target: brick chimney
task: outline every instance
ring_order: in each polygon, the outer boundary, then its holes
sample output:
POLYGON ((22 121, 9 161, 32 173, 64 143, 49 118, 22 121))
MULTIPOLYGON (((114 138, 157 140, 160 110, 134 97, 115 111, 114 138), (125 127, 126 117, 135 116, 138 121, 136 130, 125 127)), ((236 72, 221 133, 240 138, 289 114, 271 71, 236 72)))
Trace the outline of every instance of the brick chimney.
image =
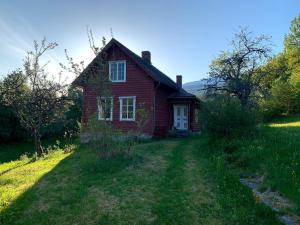
POLYGON ((142 51, 141 56, 142 54, 142 59, 147 62, 151 64, 151 55, 150 51, 142 51))
POLYGON ((179 87, 182 88, 182 75, 177 75, 176 78, 176 82, 179 87))

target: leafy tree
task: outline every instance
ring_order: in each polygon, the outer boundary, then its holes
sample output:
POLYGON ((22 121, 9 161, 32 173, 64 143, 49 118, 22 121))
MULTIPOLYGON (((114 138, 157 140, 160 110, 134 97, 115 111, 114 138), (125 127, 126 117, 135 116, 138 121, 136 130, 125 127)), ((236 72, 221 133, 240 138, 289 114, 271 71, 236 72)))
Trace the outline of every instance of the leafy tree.
POLYGON ((75 132, 75 133, 79 132, 80 128, 80 123, 82 114, 83 98, 83 94, 81 90, 76 88, 70 87, 68 91, 68 97, 73 100, 72 101, 69 106, 68 110, 65 114, 66 119, 67 123, 66 128, 67 126, 67 134, 68 132, 70 133, 66 135, 73 135, 71 134, 75 132))
POLYGON ((300 91, 297 87, 293 85, 288 81, 277 80, 273 85, 271 89, 270 88, 270 93, 268 97, 260 102, 261 111, 262 111, 265 120, 269 120, 275 117, 283 115, 287 115, 298 112, 299 111, 300 101, 299 102, 300 91))
POLYGON ((69 87, 68 90, 68 101, 65 102, 63 109, 60 109, 64 112, 59 116, 58 116, 47 126, 42 129, 42 137, 45 138, 58 137, 71 138, 75 136, 79 133, 81 125, 80 120, 81 122, 82 108, 82 91, 79 89, 71 87, 69 87))
POLYGON ((13 109, 10 107, 4 104, 4 103, 1 99, 0 102, 0 143, 15 142, 22 141, 26 140, 28 136, 26 131, 24 129, 20 124, 19 120, 14 113, 13 109))
POLYGON ((290 31, 290 33, 285 37, 284 46, 285 48, 284 53, 291 71, 291 80, 294 84, 296 83, 300 83, 300 15, 294 19, 291 24, 290 31))
POLYGON ((288 82, 289 79, 291 75, 288 64, 285 54, 281 53, 271 58, 270 59, 267 63, 260 68, 266 75, 263 77, 260 83, 261 95, 262 93, 263 97, 268 97, 269 94, 272 87, 277 81, 288 82))
POLYGON ((283 114, 289 114, 298 112, 300 108, 300 100, 299 102, 300 94, 300 15, 292 21, 290 29, 290 33, 285 37, 284 44, 284 51, 268 61, 269 62, 260 69, 264 70, 268 74, 264 78, 261 87, 264 88, 264 94, 265 99, 260 102, 261 110, 265 118, 266 119, 270 119, 275 116, 279 116, 283 114))
POLYGON ((24 71, 19 71, 12 76, 7 77, 4 81, 4 87, 2 91, 5 101, 8 106, 12 107, 20 122, 25 129, 29 131, 34 138, 35 148, 37 154, 42 156, 43 150, 41 143, 41 130, 48 125, 58 116, 63 112, 62 110, 67 99, 67 92, 66 85, 49 79, 49 76, 45 70, 45 65, 41 65, 40 61, 42 56, 48 51, 53 49, 58 45, 54 42, 48 44, 44 38, 40 44, 35 41, 33 51, 29 51, 25 57, 24 62, 24 71))
POLYGON ((21 125, 19 120, 14 112, 13 107, 6 104, 6 95, 4 95, 4 90, 10 90, 10 94, 20 95, 24 95, 27 90, 27 84, 20 82, 17 88, 11 89, 5 88, 13 83, 23 80, 23 73, 18 69, 13 71, 6 76, 5 80, 0 82, 0 142, 10 142, 15 141, 13 142, 24 140, 28 137, 27 133, 21 125))
POLYGON ((255 96, 255 93, 259 91, 260 83, 262 79, 266 74, 264 70, 258 69, 266 62, 270 55, 271 50, 270 47, 269 38, 263 35, 261 36, 253 37, 252 33, 245 29, 241 29, 239 33, 235 34, 234 38, 231 42, 232 50, 222 52, 212 63, 210 66, 209 78, 207 79, 208 83, 205 88, 208 94, 224 92, 237 97, 243 106, 248 105, 250 98, 255 96))

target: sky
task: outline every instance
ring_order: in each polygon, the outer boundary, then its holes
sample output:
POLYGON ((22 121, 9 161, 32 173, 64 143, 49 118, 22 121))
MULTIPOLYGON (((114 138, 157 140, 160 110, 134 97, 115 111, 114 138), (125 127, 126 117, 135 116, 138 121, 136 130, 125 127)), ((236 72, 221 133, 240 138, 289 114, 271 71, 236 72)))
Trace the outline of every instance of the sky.
MULTIPOLYGON (((70 55, 78 62, 82 60, 87 64, 92 60, 93 54, 90 49, 86 32, 87 25, 93 30, 95 41, 100 44, 103 35, 109 40, 112 36, 140 56, 142 50, 150 50, 153 65, 173 79, 179 74, 183 76, 183 83, 202 79, 207 76, 210 63, 223 50, 228 49, 228 43, 239 29, 240 26, 247 27, 256 35, 266 34, 272 37, 274 55, 282 50, 284 37, 289 31, 291 20, 300 13, 300 2, 296 0, 202 0, 195 1, 183 0, 175 0, 171 1, 165 0, 111 0, 107 1, 97 0, 54 0, 48 1, 44 0, 0 0, 0 77, 17 68, 21 68, 26 51, 31 50, 33 45, 33 40, 42 40, 45 36, 49 42, 58 42, 58 47, 45 55, 44 62, 50 61, 47 68, 50 73, 55 75, 60 70, 59 63, 66 63, 63 49, 68 49, 70 55)), ((74 79, 70 74, 66 74, 69 80, 74 79)))

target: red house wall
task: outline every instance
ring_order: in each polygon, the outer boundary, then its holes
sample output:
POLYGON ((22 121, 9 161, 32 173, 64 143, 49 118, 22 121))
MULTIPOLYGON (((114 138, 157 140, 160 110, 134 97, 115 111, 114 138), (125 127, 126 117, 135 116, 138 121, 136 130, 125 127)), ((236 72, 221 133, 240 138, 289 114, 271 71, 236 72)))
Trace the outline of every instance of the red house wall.
POLYGON ((156 91, 155 100, 155 135, 158 136, 162 136, 166 135, 168 131, 171 127, 170 122, 171 124, 171 107, 167 99, 170 94, 170 90, 164 86, 158 86, 156 91))
MULTIPOLYGON (((148 114, 148 121, 144 128, 143 133, 149 135, 153 135, 154 127, 153 113, 154 103, 154 82, 152 78, 147 74, 133 61, 125 54, 119 48, 115 47, 110 49, 107 53, 108 53, 108 60, 126 60, 126 82, 112 83, 113 103, 113 113, 112 124, 114 128, 119 129, 126 132, 133 129, 136 129, 136 121, 120 121, 120 109, 119 96, 136 96, 136 110, 139 106, 143 105, 148 114)), ((84 103, 83 122, 87 122, 88 119, 91 114, 97 112, 97 95, 93 89, 87 85, 84 89, 84 103)))

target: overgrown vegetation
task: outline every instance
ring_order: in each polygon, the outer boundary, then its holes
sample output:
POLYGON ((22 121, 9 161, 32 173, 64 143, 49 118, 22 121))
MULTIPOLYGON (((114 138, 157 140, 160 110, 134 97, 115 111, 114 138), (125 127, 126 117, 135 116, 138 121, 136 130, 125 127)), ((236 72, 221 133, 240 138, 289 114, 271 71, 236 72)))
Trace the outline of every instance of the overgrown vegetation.
MULTIPOLYGON (((295 116, 293 117, 282 118, 273 123, 259 126, 257 134, 251 138, 246 138, 226 140, 215 142, 212 146, 209 142, 207 146, 211 145, 210 150, 218 149, 218 151, 222 156, 227 165, 235 172, 238 177, 256 177, 260 179, 262 183, 260 188, 263 190, 268 190, 277 191, 283 196, 289 199, 294 204, 293 211, 300 216, 300 194, 299 190, 300 176, 300 166, 299 162, 300 158, 299 150, 300 142, 300 116, 295 116), (227 151, 230 147, 231 151, 227 151)), ((211 154, 215 154, 213 150, 211 154)))
POLYGON ((96 115, 92 115, 89 120, 85 127, 82 128, 82 139, 86 139, 83 141, 86 142, 89 148, 95 150, 102 159, 109 159, 120 156, 125 156, 130 157, 132 152, 132 148, 136 141, 136 137, 133 132, 128 132, 125 134, 120 131, 114 129, 108 122, 104 121, 99 121, 96 115))
POLYGON ((261 128, 261 135, 255 140, 254 149, 254 153, 249 154, 250 149, 244 152, 239 152, 236 154, 242 154, 242 157, 247 157, 253 162, 248 168, 256 172, 265 176, 265 184, 273 189, 271 190, 278 190, 291 200, 296 204, 296 208, 298 215, 300 212, 300 192, 299 188, 300 180, 300 173, 299 175, 300 167, 299 162, 300 158, 299 149, 300 141, 299 143, 300 130, 299 126, 300 116, 292 118, 292 122, 289 117, 285 120, 282 120, 276 123, 270 124, 270 127, 266 126, 261 128), (257 167, 254 167, 254 163, 261 159, 265 160, 258 163, 257 167), (261 148, 267 149, 263 152, 258 150, 261 148))
POLYGON ((207 101, 203 103, 202 108, 200 114, 200 119, 202 127, 202 131, 206 132, 213 138, 217 140, 219 138, 237 138, 246 135, 252 135, 255 131, 258 118, 255 110, 241 105, 240 101, 236 98, 225 95, 217 95, 213 97, 205 100, 207 101))

